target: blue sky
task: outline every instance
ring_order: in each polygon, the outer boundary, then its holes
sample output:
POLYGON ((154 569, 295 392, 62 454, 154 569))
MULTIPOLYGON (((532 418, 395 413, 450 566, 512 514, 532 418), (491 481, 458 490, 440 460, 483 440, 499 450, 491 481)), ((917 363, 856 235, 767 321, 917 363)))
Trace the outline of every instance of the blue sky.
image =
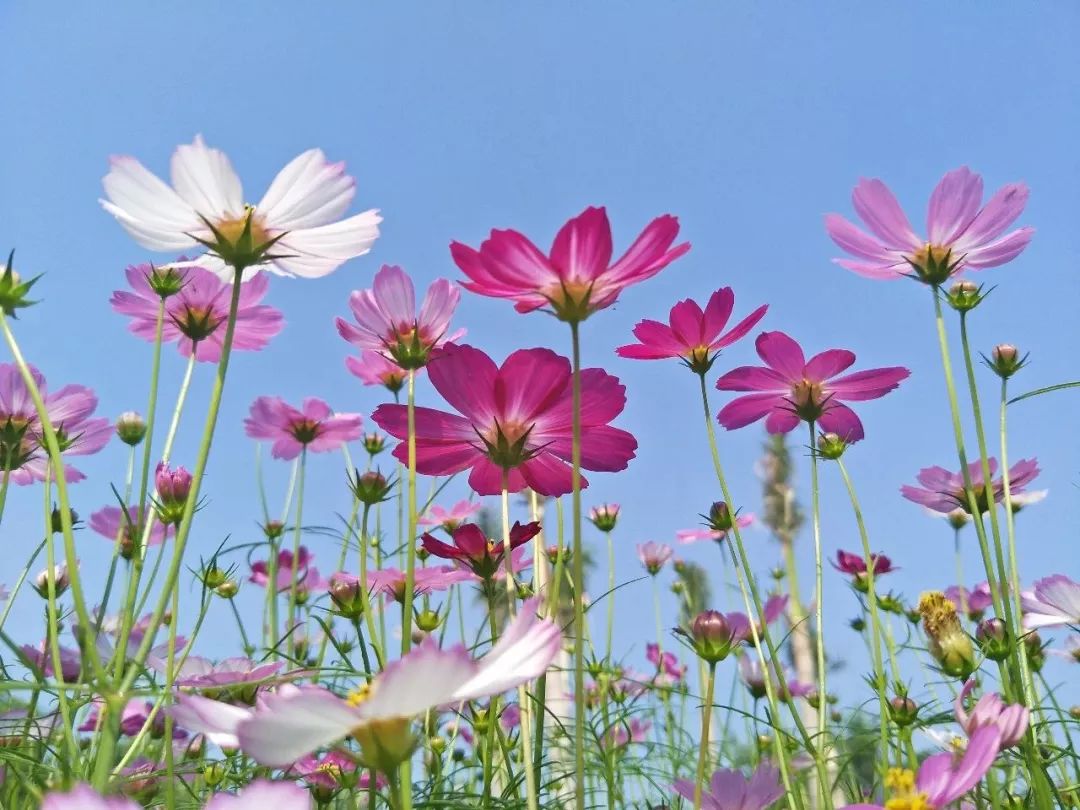
MULTIPOLYGON (((999 287, 972 321, 973 338, 982 351, 1006 339, 1031 351, 1032 363, 1015 381, 1018 391, 1076 378, 1080 162, 1075 146, 1080 106, 1076 50, 1080 11, 1073 6, 952 3, 770 5, 705 3, 385 4, 221 4, 204 0, 183 5, 22 3, 0 9, 7 74, 0 88, 0 248, 14 247, 23 273, 46 273, 36 290, 45 302, 21 318, 17 335, 53 385, 80 381, 99 390, 103 415, 144 408, 150 350, 107 305, 125 265, 149 259, 97 205, 108 155, 127 152, 163 173, 173 147, 199 133, 230 154, 254 200, 284 161, 317 144, 358 178, 357 210, 378 206, 386 219, 374 252, 320 281, 274 280, 269 299, 286 313, 287 328, 266 352, 236 357, 192 551, 207 553, 225 536, 253 540, 258 504, 242 419, 255 395, 323 396, 338 409, 369 413, 383 399, 344 372, 347 349, 332 327, 351 290, 367 286, 381 262, 401 264, 421 282, 458 275, 446 248, 452 238, 475 244, 493 227, 516 226, 545 246, 561 222, 591 203, 607 205, 620 246, 660 212, 678 214, 692 253, 585 324, 586 363, 605 366, 626 381, 630 403, 619 423, 639 436, 639 456, 624 475, 596 477, 585 504, 615 499, 626 505, 618 535, 620 581, 640 576, 632 545, 693 525, 715 495, 693 377, 676 365, 618 360, 612 354, 642 317, 663 317, 675 300, 733 286, 739 313, 769 302, 764 328, 787 330, 812 351, 838 346, 856 350, 859 367, 904 364, 914 373, 897 393, 861 408, 869 437, 848 459, 866 509, 873 543, 904 567, 889 583, 909 595, 952 582, 951 534, 896 493, 923 465, 956 465, 927 292, 909 283, 873 283, 836 268, 821 216, 832 209, 850 214, 849 193, 859 175, 883 177, 919 225, 930 189, 944 171, 965 163, 984 174, 988 188, 1023 178, 1033 190, 1023 222, 1039 229, 1031 247, 1011 265, 979 277, 999 287)), ((1038 455, 1051 498, 1021 517, 1022 570, 1026 578, 1075 567, 1077 433, 1068 429, 1078 394, 1064 393, 1015 408, 1011 456, 1038 455)), ((472 342, 499 357, 520 346, 545 345, 568 351, 566 327, 543 315, 519 316, 504 302, 465 295, 457 318, 472 342)), ((763 434, 750 428, 721 436, 728 472, 743 507, 758 509, 759 486, 751 471, 763 434)), ((348 505, 336 456, 313 458, 307 514, 327 525, 348 505)), ((38 535, 39 492, 13 491, 1 535, 5 554, 17 561, 38 535)), ((126 461, 120 444, 83 465, 93 477, 75 489, 75 506, 84 516, 107 502, 126 461)), ((824 543, 827 551, 857 546, 856 528, 834 469, 823 474, 824 543)), ((653 626, 648 585, 642 582, 620 592, 619 641, 640 662, 642 621, 653 626)), ((829 570, 828 623, 832 638, 849 646, 853 599, 829 570)), ((211 369, 201 367, 176 460, 191 464, 211 369)), ((87 573, 99 572, 106 544, 88 532, 81 540, 87 573)), ((182 370, 180 358, 167 351, 162 397, 168 409, 182 370)), ((778 558, 765 534, 748 535, 762 572, 778 558)), ((711 567, 721 577, 715 549, 703 545, 680 552, 711 567)), ((754 359, 748 341, 720 360, 716 371, 754 359)), ((223 650, 232 630, 201 639, 201 649, 223 650)), ((335 549, 315 537, 309 543, 327 567, 335 549)), ((810 548, 805 532, 798 547, 806 581, 810 548)), ((29 619, 38 609, 28 597, 16 613, 29 619)), ((271 485, 282 487, 284 467, 270 470, 271 485)), ((994 380, 982 373, 987 400, 994 401, 994 380)), ((967 570, 977 571, 971 532, 967 570)), ((716 606, 736 607, 728 594, 716 606)))

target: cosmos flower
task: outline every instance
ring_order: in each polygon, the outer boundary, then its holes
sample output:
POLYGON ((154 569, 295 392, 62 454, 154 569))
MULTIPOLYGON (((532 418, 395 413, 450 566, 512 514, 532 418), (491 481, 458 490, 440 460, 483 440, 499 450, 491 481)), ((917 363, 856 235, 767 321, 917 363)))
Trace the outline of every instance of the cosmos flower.
POLYGON ((125 797, 103 797, 87 784, 76 784, 69 792, 51 792, 44 797, 41 806, 41 810, 140 810, 141 806, 130 799, 125 797))
MULTIPOLYGON (((704 528, 676 530, 675 535, 676 540, 682 544, 690 544, 706 540, 720 542, 727 538, 728 530, 703 527, 704 528)), ((740 529, 747 528, 753 524, 756 518, 753 514, 742 514, 735 517, 735 521, 740 529)))
POLYGON ((359 357, 350 356, 346 358, 345 362, 347 369, 367 386, 380 385, 392 393, 398 393, 406 382, 407 372, 394 362, 384 357, 381 353, 365 349, 361 351, 359 357))
POLYGON ((639 343, 621 346, 615 351, 621 357, 633 359, 661 359, 678 358, 696 373, 703 374, 711 368, 720 351, 746 336, 767 312, 767 305, 761 306, 728 331, 724 332, 734 307, 734 294, 730 288, 725 287, 713 293, 704 310, 694 300, 686 299, 671 307, 668 325, 652 320, 643 320, 634 327, 633 332, 639 343))
POLYGON ((647 643, 646 648, 646 658, 657 670, 656 681, 664 681, 661 685, 670 686, 681 682, 685 676, 687 669, 686 664, 680 664, 675 654, 669 651, 661 651, 658 643, 647 643))
POLYGON ((306 790, 291 782, 274 782, 263 779, 257 779, 245 786, 235 795, 217 791, 205 806, 204 810, 265 810, 269 808, 276 810, 311 810, 313 803, 312 795, 306 790))
POLYGON ((978 700, 969 714, 966 710, 964 703, 977 683, 972 679, 967 682, 954 700, 954 715, 958 723, 970 737, 980 728, 991 726, 998 728, 1001 734, 1000 748, 1004 749, 1017 745, 1026 733, 1030 718, 1030 710, 1021 704, 1005 704, 1000 695, 996 693, 985 693, 978 700))
MULTIPOLYGON (((907 499, 935 511, 946 514, 958 508, 971 513, 962 473, 949 471, 941 467, 933 466, 921 470, 917 476, 918 486, 905 485, 901 487, 901 494, 907 499)), ((1010 493, 1022 493, 1027 485, 1037 477, 1040 472, 1036 458, 1018 460, 1009 470, 1010 493)), ((980 512, 986 512, 990 506, 990 495, 984 482, 981 459, 968 464, 968 470, 975 495, 975 500, 980 512)), ((998 468, 998 461, 992 457, 988 459, 994 503, 1002 503, 1004 499, 1004 484, 1002 477, 994 478, 998 468)))
MULTIPOLYGON (((725 620, 732 634, 733 642, 739 642, 752 643, 753 637, 750 619, 746 614, 737 611, 725 614, 725 620)), ((768 596, 763 606, 764 624, 771 625, 784 615, 789 602, 789 596, 785 594, 773 594, 768 596)), ((756 622, 756 627, 759 635, 764 631, 761 622, 756 622)))
MULTIPOLYGON (((119 540, 119 553, 126 559, 132 559, 141 542, 146 528, 140 507, 130 506, 123 512, 119 506, 107 506, 91 514, 88 524, 91 529, 114 544, 119 540)), ((165 525, 151 518, 151 524, 147 543, 148 547, 158 546, 173 534, 174 527, 165 525)))
POLYGON ((764 418, 766 430, 773 434, 790 432, 802 421, 813 422, 825 433, 834 433, 849 444, 864 437, 862 422, 844 402, 877 399, 894 390, 911 372, 901 367, 880 368, 839 376, 855 362, 854 352, 837 349, 824 351, 806 360, 800 345, 783 332, 764 332, 756 340, 757 354, 767 364, 763 367, 739 367, 723 375, 716 383, 718 390, 754 392, 733 400, 720 411, 717 421, 729 430, 740 428, 764 418))
POLYGON ((1061 573, 1037 580, 1032 589, 1021 594, 1024 627, 1029 630, 1045 627, 1072 625, 1080 625, 1080 584, 1061 573))
POLYGON ((281 275, 311 278, 327 275, 347 260, 367 253, 378 235, 379 214, 372 210, 341 220, 355 193, 355 181, 346 174, 342 163, 328 163, 320 149, 309 150, 296 157, 278 173, 260 202, 254 206, 245 204, 241 183, 224 152, 206 146, 200 135, 191 144, 178 146, 171 160, 172 188, 131 157, 113 157, 103 182, 106 198, 101 204, 143 248, 156 251, 180 251, 200 245, 213 245, 212 252, 200 258, 197 263, 232 281, 233 271, 227 264, 239 263, 245 266, 245 278, 265 269, 281 275))
MULTIPOLYGON (((179 292, 166 299, 162 333, 162 343, 176 342, 181 355, 190 357, 194 348, 196 360, 203 362, 217 362, 220 358, 231 299, 232 285, 204 267, 191 266, 183 269, 184 283, 179 292)), ((259 275, 242 284, 234 331, 233 350, 257 351, 263 349, 284 327, 284 318, 279 310, 261 303, 269 288, 268 278, 259 275)), ((116 312, 130 316, 129 331, 148 341, 155 341, 158 312, 162 298, 151 287, 148 278, 153 269, 150 265, 130 266, 125 271, 131 291, 121 290, 113 292, 110 302, 116 312)))
POLYGON ((275 458, 290 460, 297 457, 305 449, 315 452, 328 452, 338 449, 348 442, 361 437, 362 416, 350 413, 334 414, 327 403, 320 399, 312 397, 304 399, 300 409, 294 408, 279 397, 260 396, 252 405, 249 416, 244 422, 246 435, 252 438, 272 441, 271 455, 275 458))
MULTIPOLYGON (((554 497, 571 492, 572 412, 572 375, 569 361, 545 348, 514 351, 499 368, 485 353, 466 345, 448 344, 428 366, 431 382, 459 415, 421 407, 415 413, 417 471, 427 475, 449 475, 471 468, 469 484, 480 495, 500 494, 505 470, 509 492, 518 492, 527 486, 541 495, 554 497)), ((625 469, 635 454, 637 443, 631 434, 607 424, 624 410, 625 389, 616 378, 599 369, 585 369, 581 377, 581 466, 587 470, 613 472, 625 469)), ((400 461, 407 461, 407 407, 385 403, 371 417, 385 431, 401 441, 393 453, 400 461)))
POLYGON ((499 694, 542 675, 561 648, 561 632, 555 622, 537 618, 538 599, 526 602, 489 653, 475 661, 461 645, 444 651, 429 639, 401 659, 388 665, 367 687, 345 700, 325 690, 304 690, 288 695, 268 695, 265 706, 240 723, 238 735, 243 751, 261 764, 281 768, 314 751, 350 735, 358 742, 366 764, 385 773, 410 754, 414 746, 412 723, 413 717, 438 706, 456 706, 475 699, 499 694))
POLYGON ((632 717, 627 720, 616 721, 613 728, 600 740, 600 746, 605 749, 621 749, 633 743, 645 742, 652 727, 651 721, 636 717, 632 717))
POLYGON ((992 593, 988 582, 983 581, 970 590, 962 586, 951 586, 944 591, 946 598, 953 603, 957 610, 965 613, 970 618, 974 620, 981 617, 984 612, 993 605, 992 593))
POLYGON ((557 234, 548 255, 543 254, 527 237, 515 230, 493 230, 478 251, 455 240, 450 247, 452 258, 469 280, 461 283, 465 288, 482 295, 513 300, 518 312, 529 312, 548 305, 560 320, 576 322, 615 303, 622 289, 650 278, 691 248, 688 242, 671 248, 679 232, 678 220, 669 214, 656 218, 646 227, 622 257, 612 264, 613 245, 610 225, 604 208, 590 207, 564 225, 557 234))
POLYGON ((456 503, 448 510, 438 505, 431 506, 418 520, 418 524, 422 526, 438 526, 449 532, 453 532, 456 528, 479 512, 482 508, 480 502, 469 500, 461 500, 456 503))
POLYGON ((650 541, 636 546, 638 557, 642 564, 649 573, 654 576, 660 572, 673 555, 673 549, 667 545, 650 541))
MULTIPOLYGON (((452 532, 453 545, 442 542, 427 532, 421 538, 423 548, 436 557, 453 561, 456 565, 471 571, 482 579, 491 579, 503 564, 505 545, 501 539, 489 539, 478 524, 462 524, 452 532)), ((516 521, 509 533, 509 544, 511 552, 523 545, 541 532, 540 523, 533 522, 523 525, 516 521)))
MULTIPOLYGON (((739 676, 748 689, 752 697, 756 700, 763 698, 767 695, 766 677, 758 657, 752 652, 739 656, 738 661, 739 676)), ((790 677, 786 672, 782 674, 773 670, 772 675, 772 685, 781 701, 787 701, 796 697, 804 697, 813 693, 816 689, 813 685, 797 681, 790 677)))
MULTIPOLYGON (((296 584, 297 588, 306 587, 308 591, 318 590, 318 583, 322 581, 317 570, 311 566, 314 557, 305 546, 300 546, 296 558, 296 584)), ((278 592, 286 591, 293 587, 293 573, 294 555, 290 549, 281 549, 277 554, 276 588, 278 592)), ((259 560, 252 563, 249 581, 265 588, 269 582, 269 566, 267 561, 259 560)))
MULTIPOLYGON (((861 554, 837 549, 836 561, 832 563, 834 568, 842 573, 850 576, 855 580, 856 586, 867 587, 868 568, 866 558, 861 554)), ((897 570, 892 564, 891 560, 888 556, 878 553, 871 553, 870 558, 875 579, 879 576, 897 570)))
POLYGON ((376 275, 372 289, 352 292, 349 301, 356 325, 337 317, 336 324, 340 336, 360 349, 378 352, 404 369, 417 369, 426 365, 433 349, 464 336, 464 329, 448 335, 450 320, 459 301, 461 291, 448 280, 438 279, 429 287, 418 316, 415 307, 415 295, 412 280, 399 266, 383 266, 376 275))
MULTIPOLYGON (((42 641, 37 647, 23 644, 20 648, 27 660, 46 677, 55 677, 54 663, 50 648, 46 641, 42 641)), ((60 663, 61 669, 60 680, 67 683, 73 683, 78 681, 81 668, 81 655, 79 650, 60 646, 60 663)))
MULTIPOLYGON (((224 749, 235 749, 240 748, 236 733, 240 722, 250 717, 255 710, 249 706, 235 705, 192 694, 181 692, 176 695, 176 704, 166 710, 176 723, 194 734, 203 735, 212 743, 224 749)), ((261 694, 256 700, 264 700, 261 694)))
MULTIPOLYGON (((349 757, 334 750, 321 756, 309 755, 298 760, 289 770, 289 775, 297 777, 310 789, 317 802, 328 803, 344 786, 346 781, 350 784, 354 784, 358 793, 363 794, 368 790, 370 783, 370 771, 364 771, 357 773, 359 765, 349 757)), ((380 774, 376 774, 375 787, 380 790, 386 787, 389 782, 380 774)))
MULTIPOLYGON (((748 779, 738 770, 719 769, 713 773, 706 789, 702 789, 701 804, 702 810, 763 810, 785 794, 778 768, 768 762, 762 762, 748 779)), ((693 781, 679 779, 672 786, 676 793, 692 802, 695 798, 695 785, 693 781)))
MULTIPOLYGON (((135 700, 128 701, 122 712, 120 723, 120 730, 123 735, 134 736, 138 734, 147 722, 155 705, 152 701, 135 700)), ((78 731, 93 732, 98 730, 102 714, 102 701, 95 701, 82 724, 78 726, 78 731)), ((165 728, 165 714, 160 712, 155 715, 151 723, 150 733, 155 739, 163 736, 165 728)), ((186 732, 178 728, 173 728, 173 739, 184 739, 188 736, 186 732)))
MULTIPOLYGON (((474 580, 471 573, 452 566, 428 566, 414 570, 414 596, 444 591, 455 584, 474 580)), ((406 573, 389 566, 378 571, 368 572, 368 590, 373 595, 382 594, 403 603, 406 581, 406 573)))
POLYGON ((879 179, 861 179, 853 191, 852 200, 855 211, 872 233, 865 232, 837 213, 826 215, 826 230, 836 244, 857 259, 833 259, 838 265, 871 279, 891 279, 914 275, 932 284, 939 284, 965 269, 978 270, 1002 265, 1021 253, 1032 237, 1034 228, 1024 227, 1005 234, 1006 229, 1022 214, 1028 198, 1028 187, 1022 183, 1003 185, 982 208, 983 186, 982 177, 964 166, 946 173, 931 195, 927 219, 927 237, 918 237, 889 188, 879 179))
MULTIPOLYGON (((196 656, 188 656, 174 674, 174 687, 185 689, 215 689, 264 683, 278 676, 285 664, 281 661, 273 661, 260 663, 244 657, 235 657, 224 659, 215 664, 211 660, 196 656)), ((166 662, 152 658, 147 661, 158 672, 165 672, 166 662)))

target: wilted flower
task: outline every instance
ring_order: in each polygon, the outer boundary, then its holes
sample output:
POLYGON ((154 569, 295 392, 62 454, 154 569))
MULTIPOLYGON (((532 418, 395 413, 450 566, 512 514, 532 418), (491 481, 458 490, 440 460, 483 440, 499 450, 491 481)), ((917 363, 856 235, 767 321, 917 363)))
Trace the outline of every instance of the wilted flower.
POLYGON ((974 651, 971 640, 961 627, 955 607, 941 591, 929 591, 921 595, 918 607, 928 639, 928 649, 946 674, 963 679, 967 678, 974 669, 974 651))
MULTIPOLYGON (((920 487, 906 485, 901 487, 901 494, 907 499, 935 511, 947 514, 958 508, 970 514, 971 510, 962 473, 954 473, 937 466, 921 469, 917 477, 920 487)), ((1021 493, 1027 485, 1037 477, 1040 472, 1036 458, 1019 460, 1009 468, 1010 493, 1021 493)), ((980 512, 986 512, 990 508, 991 496, 984 481, 981 459, 968 464, 968 471, 973 489, 975 502, 980 512)), ((998 461, 992 457, 987 460, 991 477, 992 503, 1001 503, 1004 499, 1004 483, 1001 477, 993 478, 998 468, 998 461)))
POLYGON ((287 404, 279 397, 260 396, 252 405, 249 416, 244 422, 246 435, 252 438, 273 441, 271 452, 274 458, 289 460, 297 457, 305 449, 314 452, 326 452, 336 450, 348 442, 360 438, 362 418, 359 414, 334 414, 327 403, 315 397, 305 398, 299 410, 287 404))

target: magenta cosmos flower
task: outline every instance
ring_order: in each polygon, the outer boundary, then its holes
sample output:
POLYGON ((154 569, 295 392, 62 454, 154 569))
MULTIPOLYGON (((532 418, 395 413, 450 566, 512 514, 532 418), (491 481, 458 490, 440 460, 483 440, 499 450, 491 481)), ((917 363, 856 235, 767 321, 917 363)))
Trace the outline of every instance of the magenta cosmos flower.
POLYGON ((669 326, 654 320, 643 320, 634 327, 633 332, 639 343, 621 346, 615 351, 620 357, 643 360, 678 358, 696 373, 703 374, 709 371, 720 351, 746 336, 767 312, 767 305, 762 305, 728 331, 724 332, 734 307, 734 292, 726 287, 714 292, 704 309, 693 300, 687 299, 675 304, 669 312, 669 326))
MULTIPOLYGON (((503 564, 505 545, 501 539, 488 539, 482 528, 476 524, 462 524, 452 532, 453 545, 442 542, 429 533, 425 533, 421 539, 423 548, 433 556, 453 561, 457 566, 467 569, 482 579, 489 579, 495 575, 503 564)), ((523 525, 516 521, 509 533, 509 545, 512 551, 523 545, 541 532, 540 523, 534 522, 523 525)))
MULTIPOLYGON (((832 563, 834 568, 842 573, 858 578, 864 578, 868 573, 868 567, 865 557, 860 553, 855 553, 837 549, 836 561, 832 563)), ((891 560, 888 556, 878 553, 871 553, 870 557, 875 577, 897 570, 892 564, 891 560)))
POLYGON ((1063 574, 1057 574, 1035 581, 1033 589, 1021 593, 1024 626, 1029 630, 1038 628, 1071 625, 1080 625, 1080 584, 1063 574))
MULTIPOLYGON (((10 481, 19 485, 26 485, 45 480, 49 467, 40 420, 18 367, 14 364, 4 363, 0 365, 0 467, 10 467, 10 481)), ((32 365, 29 372, 42 396, 49 419, 55 431, 62 454, 66 456, 90 455, 102 449, 114 432, 109 419, 91 417, 99 401, 92 390, 80 385, 69 385, 52 392, 48 390, 45 377, 32 365)), ((74 467, 65 466, 65 478, 70 484, 82 480, 86 477, 74 467)))
MULTIPOLYGON (((720 769, 714 772, 706 789, 702 789, 701 802, 702 810, 763 810, 782 796, 784 792, 779 770, 769 762, 762 762, 748 779, 738 770, 720 769)), ((696 784, 689 780, 676 780, 672 787, 681 796, 691 801, 695 800, 696 784)))
MULTIPOLYGON (((952 472, 938 466, 921 469, 917 476, 918 486, 903 485, 900 490, 905 498, 934 511, 946 514, 958 508, 970 515, 971 511, 962 473, 952 472)), ((1038 476, 1040 471, 1036 458, 1018 460, 1009 470, 1010 492, 1020 492, 1038 476)), ((981 460, 976 460, 967 466, 975 496, 975 500, 980 512, 986 512, 990 507, 991 497, 984 482, 981 460)), ((1004 483, 1001 477, 993 478, 998 469, 997 459, 992 457, 987 460, 991 477, 992 501, 1000 504, 1004 499, 1004 483)))
MULTIPOLYGON (((569 361, 546 348, 514 351, 499 368, 485 353, 470 346, 449 344, 428 365, 432 384, 461 416, 426 408, 415 409, 417 471, 427 475, 448 475, 471 468, 469 484, 481 496, 501 493, 505 472, 510 493, 529 487, 541 495, 555 497, 571 492, 572 412, 572 375, 569 361)), ((608 425, 625 407, 625 389, 616 378, 600 369, 585 369, 581 376, 581 466, 587 470, 613 472, 626 468, 638 445, 632 434, 608 425)), ((385 431, 402 442, 393 451, 398 460, 407 461, 407 407, 388 403, 379 407, 371 417, 385 431)))
POLYGON ((763 367, 739 367, 723 375, 716 383, 717 389, 726 391, 755 392, 737 398, 725 406, 718 415, 719 424, 730 430, 740 428, 764 418, 767 431, 772 434, 791 432, 801 420, 814 423, 824 432, 836 434, 849 444, 864 437, 862 422, 843 401, 862 401, 880 398, 896 388, 911 373, 904 367, 891 367, 868 370, 839 376, 855 362, 856 356, 851 351, 836 349, 826 350, 806 360, 800 345, 782 331, 763 332, 756 340, 757 354, 767 364, 763 367))
MULTIPOLYGON (((300 546, 296 555, 296 581, 298 587, 302 587, 309 581, 313 583, 318 582, 320 578, 317 569, 310 567, 314 557, 305 546, 300 546)), ((277 554, 276 591, 285 591, 292 587, 294 556, 292 551, 288 549, 281 549, 277 554)), ((258 560, 251 564, 249 581, 265 588, 269 582, 269 563, 265 560, 258 560)))
MULTIPOLYGON (((126 559, 130 559, 139 547, 146 528, 141 508, 133 506, 127 507, 126 511, 117 506, 107 506, 91 514, 88 527, 111 542, 119 543, 119 553, 126 559)), ((147 546, 157 546, 164 542, 173 532, 173 526, 166 526, 149 516, 152 521, 147 542, 147 546)))
POLYGON ((384 357, 381 353, 369 350, 362 350, 359 357, 349 356, 345 361, 347 369, 367 386, 380 385, 395 394, 401 390, 407 379, 407 372, 394 362, 384 357))
POLYGON ((852 200, 855 211, 871 232, 865 232, 837 213, 826 215, 826 228, 833 241, 857 260, 833 259, 840 266, 872 279, 892 279, 913 274, 928 283, 941 284, 950 276, 967 269, 976 270, 998 266, 1011 260, 1025 249, 1034 231, 1030 226, 1004 233, 1024 210, 1028 197, 1028 187, 1020 182, 1002 186, 982 208, 983 184, 981 176, 962 166, 945 174, 931 195, 927 219, 927 234, 925 238, 917 236, 895 197, 886 185, 878 179, 861 179, 853 191, 852 200))
POLYGON ((437 505, 433 506, 418 520, 418 524, 424 526, 435 526, 440 527, 449 532, 453 532, 459 526, 481 510, 481 504, 475 501, 467 500, 461 500, 454 504, 449 510, 437 505))
POLYGON ((352 292, 349 301, 356 325, 337 317, 336 323, 339 334, 359 349, 378 352, 404 369, 416 369, 425 366, 433 349, 464 335, 464 329, 448 336, 449 324, 460 298, 460 290, 446 279, 438 279, 429 287, 418 316, 415 307, 415 295, 412 280, 399 266, 383 266, 376 275, 372 289, 352 292))
POLYGON ((979 698, 970 713, 965 709, 965 702, 976 685, 975 679, 967 682, 954 700, 954 715, 958 723, 970 737, 981 727, 996 726, 1001 732, 1000 748, 1004 749, 1017 745, 1026 733, 1030 719, 1030 710, 1021 704, 1006 704, 998 693, 986 693, 979 698))
MULTIPOLYGON (((453 585, 474 580, 470 572, 450 566, 428 566, 421 568, 417 568, 414 573, 414 596, 445 591, 453 585)), ((378 571, 368 572, 368 590, 371 595, 382 594, 403 603, 406 583, 406 573, 388 566, 378 571)), ((351 575, 336 572, 332 577, 343 582, 350 582, 357 579, 351 575)))
POLYGON ((231 281, 234 271, 225 265, 239 263, 245 266, 245 278, 263 269, 281 275, 311 278, 327 275, 347 260, 367 253, 378 235, 379 216, 375 209, 341 220, 355 193, 355 182, 340 163, 329 163, 320 149, 311 149, 299 155, 280 171, 257 206, 245 204, 241 182, 224 152, 206 146, 200 135, 191 144, 178 146, 171 160, 172 188, 131 157, 113 157, 103 183, 107 199, 100 202, 140 246, 154 251, 180 251, 200 245, 210 246, 212 252, 200 258, 197 263, 231 281))
MULTIPOLYGON (((163 343, 176 342, 182 356, 190 357, 194 348, 196 360, 204 362, 217 362, 220 358, 229 311, 232 285, 205 268, 193 266, 182 270, 185 280, 181 291, 165 300, 165 315, 162 327, 163 343)), ((235 325, 233 349, 255 351, 265 347, 281 330, 284 324, 282 312, 261 302, 268 290, 269 282, 265 276, 259 276, 242 284, 235 325)), ((162 299, 151 287, 148 278, 153 269, 149 264, 126 268, 126 275, 132 291, 115 291, 110 300, 114 311, 132 317, 128 329, 134 334, 150 342, 155 340, 158 310, 162 299)))
POLYGON ((944 591, 945 596, 960 612, 964 613, 973 621, 978 620, 993 603, 992 594, 988 582, 983 581, 970 590, 962 586, 951 586, 944 591))
POLYGON ((564 225, 556 235, 549 254, 545 255, 526 237, 516 230, 494 230, 477 250, 456 241, 450 245, 452 258, 469 280, 462 283, 465 288, 482 295, 513 300, 518 312, 529 312, 548 305, 562 321, 577 322, 614 303, 623 289, 653 276, 691 248, 688 242, 672 247, 679 231, 678 219, 666 214, 653 220, 641 233, 623 256, 612 264, 613 245, 610 225, 604 208, 590 207, 564 225))
POLYGON ((305 449, 315 452, 326 452, 336 450, 348 442, 360 438, 362 419, 360 415, 348 413, 334 414, 327 403, 320 399, 312 397, 304 399, 300 409, 290 406, 279 397, 261 396, 252 404, 249 417, 245 421, 245 432, 250 438, 273 441, 271 452, 274 458, 289 460, 295 458, 305 449))

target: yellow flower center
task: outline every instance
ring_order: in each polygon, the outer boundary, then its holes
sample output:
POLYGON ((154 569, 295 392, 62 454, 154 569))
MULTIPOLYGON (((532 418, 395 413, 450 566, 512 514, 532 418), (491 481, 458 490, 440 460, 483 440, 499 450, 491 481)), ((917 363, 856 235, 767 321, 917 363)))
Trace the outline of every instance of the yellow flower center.
POLYGON ((915 774, 910 770, 895 768, 891 768, 888 772, 885 779, 885 786, 894 794, 885 803, 886 810, 933 810, 926 794, 917 792, 915 785, 915 774))
POLYGON ((911 261, 921 267, 925 267, 934 264, 939 265, 948 259, 951 248, 926 243, 912 255, 911 261))
POLYGON ((359 686, 348 694, 345 701, 352 707, 357 707, 370 698, 373 693, 373 688, 371 684, 364 683, 359 686))
POLYGON ((254 206, 245 205, 245 215, 215 222, 214 226, 227 242, 235 244, 240 240, 247 226, 248 219, 250 218, 250 231, 251 243, 256 246, 266 243, 270 238, 264 226, 262 218, 255 214, 254 206))

